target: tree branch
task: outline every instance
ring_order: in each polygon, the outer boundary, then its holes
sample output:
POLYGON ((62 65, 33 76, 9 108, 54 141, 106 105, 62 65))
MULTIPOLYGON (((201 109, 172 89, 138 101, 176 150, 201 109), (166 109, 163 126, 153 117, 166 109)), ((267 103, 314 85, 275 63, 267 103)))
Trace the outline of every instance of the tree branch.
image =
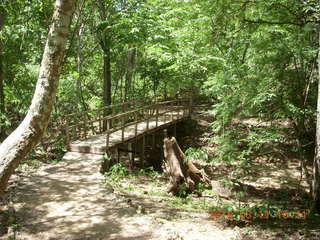
POLYGON ((301 23, 299 23, 287 21, 280 22, 276 21, 272 21, 258 20, 254 20, 244 19, 244 23, 245 22, 256 24, 261 24, 278 25, 292 25, 302 27, 307 23, 313 22, 315 21, 308 21, 301 23))

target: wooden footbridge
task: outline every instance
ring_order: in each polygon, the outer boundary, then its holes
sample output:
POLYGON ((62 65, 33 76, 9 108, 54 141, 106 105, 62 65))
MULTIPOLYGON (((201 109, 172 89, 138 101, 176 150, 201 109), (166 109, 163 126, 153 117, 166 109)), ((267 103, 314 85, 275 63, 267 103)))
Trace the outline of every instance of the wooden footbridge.
POLYGON ((151 102, 139 101, 127 102, 108 106, 94 110, 87 111, 70 114, 65 116, 66 129, 65 130, 68 148, 72 152, 103 154, 107 153, 111 156, 118 155, 118 151, 122 149, 126 146, 124 151, 129 152, 130 162, 134 162, 134 153, 137 153, 137 150, 132 148, 132 143, 136 144, 138 140, 142 140, 139 152, 140 157, 144 159, 145 140, 145 136, 149 135, 159 130, 172 126, 175 132, 177 123, 190 117, 192 110, 192 102, 191 98, 181 98, 175 100, 167 101, 151 102))

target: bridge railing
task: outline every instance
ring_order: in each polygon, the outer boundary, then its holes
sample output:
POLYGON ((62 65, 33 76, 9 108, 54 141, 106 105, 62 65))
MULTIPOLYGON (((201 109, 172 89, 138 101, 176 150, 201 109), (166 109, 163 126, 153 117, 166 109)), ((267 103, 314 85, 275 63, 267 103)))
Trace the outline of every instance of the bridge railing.
POLYGON ((111 115, 116 115, 128 111, 137 107, 138 106, 143 106, 143 101, 137 101, 135 102, 127 102, 106 106, 98 109, 79 112, 74 113, 70 114, 64 116, 65 128, 65 132, 68 145, 72 141, 86 138, 93 135, 99 134, 105 131, 107 127, 105 121, 106 118, 111 115))
POLYGON ((121 142, 125 142, 125 134, 132 136, 137 137, 138 133, 138 123, 145 122, 145 128, 143 129, 147 131, 152 128, 156 128, 161 125, 189 116, 191 111, 189 99, 176 99, 178 100, 166 101, 152 104, 141 107, 134 110, 113 116, 110 116, 107 121, 111 123, 107 124, 111 126, 113 121, 118 121, 121 123, 115 127, 106 130, 106 148, 108 149, 110 145, 110 137, 112 133, 118 132, 121 136, 121 142), (134 126, 134 128, 131 127, 134 126))
MULTIPOLYGON (((124 134, 125 130, 128 126, 135 125, 136 129, 139 122, 146 122, 148 130, 150 120, 153 118, 157 125, 158 125, 160 117, 169 119, 169 117, 173 118, 174 112, 178 115, 185 116, 190 114, 191 110, 191 105, 192 103, 189 98, 183 98, 174 100, 155 103, 151 102, 147 103, 143 101, 126 102, 112 105, 93 110, 79 112, 67 115, 64 116, 65 121, 65 132, 68 146, 73 141, 84 139, 91 136, 99 134, 106 133, 107 137, 106 144, 108 145, 110 134, 117 131, 122 130, 122 140, 124 140, 124 134)), ((136 130, 135 136, 137 133, 137 129, 136 130)))

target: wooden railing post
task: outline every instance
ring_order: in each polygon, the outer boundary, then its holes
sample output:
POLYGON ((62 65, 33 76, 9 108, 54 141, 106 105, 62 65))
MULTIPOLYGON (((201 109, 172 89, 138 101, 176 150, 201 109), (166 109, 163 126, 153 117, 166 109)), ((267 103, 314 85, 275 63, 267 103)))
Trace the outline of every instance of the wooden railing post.
POLYGON ((121 128, 122 130, 121 135, 121 139, 123 143, 124 140, 124 124, 125 126, 124 116, 122 116, 121 119, 121 128))
MULTIPOLYGON (((101 114, 102 114, 102 118, 103 118, 107 117, 109 108, 108 107, 104 107, 101 114)), ((104 119, 102 123, 102 133, 104 130, 105 132, 108 127, 107 120, 104 119)))
POLYGON ((147 113, 146 118, 147 122, 146 124, 147 128, 147 132, 149 129, 149 107, 147 107, 147 113))
POLYGON ((171 112, 171 121, 173 121, 173 112, 174 106, 174 102, 173 100, 170 104, 170 107, 169 105, 171 112))
POLYGON ((106 141, 106 152, 107 152, 109 148, 109 144, 110 138, 109 130, 107 130, 106 141))
POLYGON ((124 113, 125 111, 125 104, 124 102, 121 106, 121 113, 124 113))
POLYGON ((181 102, 182 101, 178 100, 177 105, 177 120, 180 119, 180 113, 181 105, 180 107, 181 102))
POLYGON ((135 139, 137 136, 137 130, 138 120, 137 113, 135 110, 134 114, 135 128, 135 139))
POLYGON ((101 119, 103 118, 101 115, 101 111, 99 111, 97 112, 98 116, 99 128, 99 133, 102 133, 102 124, 103 126, 102 121, 101 119))

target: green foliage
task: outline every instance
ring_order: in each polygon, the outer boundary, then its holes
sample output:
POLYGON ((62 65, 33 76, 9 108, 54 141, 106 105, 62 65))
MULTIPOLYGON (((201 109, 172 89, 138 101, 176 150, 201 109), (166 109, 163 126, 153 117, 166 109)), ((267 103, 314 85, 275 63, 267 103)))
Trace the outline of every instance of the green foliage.
POLYGON ((191 148, 189 148, 185 151, 185 155, 186 157, 185 161, 192 161, 198 159, 208 160, 208 155, 204 150, 200 149, 198 149, 190 147, 191 148))
POLYGON ((124 177, 127 176, 127 171, 125 167, 125 166, 120 163, 117 163, 112 166, 109 171, 105 173, 105 176, 109 177, 113 182, 115 182, 124 177))

